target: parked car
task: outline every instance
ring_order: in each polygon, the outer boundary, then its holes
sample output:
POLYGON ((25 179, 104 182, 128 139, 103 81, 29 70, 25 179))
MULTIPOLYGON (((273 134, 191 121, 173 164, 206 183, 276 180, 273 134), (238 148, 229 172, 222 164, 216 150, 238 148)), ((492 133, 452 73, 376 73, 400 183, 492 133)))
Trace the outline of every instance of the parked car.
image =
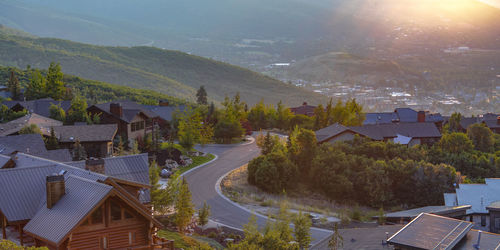
POLYGON ((160 175, 162 178, 169 178, 172 174, 172 172, 170 170, 166 169, 162 169, 160 175))

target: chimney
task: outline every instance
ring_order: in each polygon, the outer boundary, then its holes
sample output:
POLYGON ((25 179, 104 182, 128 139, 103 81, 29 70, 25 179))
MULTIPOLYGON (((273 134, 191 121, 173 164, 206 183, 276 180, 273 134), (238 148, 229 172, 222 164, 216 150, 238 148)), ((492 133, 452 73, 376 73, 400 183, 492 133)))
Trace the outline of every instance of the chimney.
POLYGON ((85 169, 96 173, 105 174, 105 164, 104 159, 98 159, 92 158, 87 160, 86 159, 85 166, 86 164, 85 169))
POLYGON ((426 117, 425 111, 418 111, 418 114, 417 119, 419 123, 424 122, 425 122, 425 115, 426 117))
POLYGON ((303 102, 303 106, 307 106, 309 104, 307 102, 303 102))
POLYGON ((159 106, 169 106, 169 101, 164 100, 166 101, 160 100, 159 102, 159 106))
POLYGON ((123 111, 122 107, 120 103, 111 103, 110 106, 110 112, 115 115, 119 117, 122 117, 123 115, 123 111))
POLYGON ((65 193, 65 180, 64 175, 67 171, 63 170, 58 174, 54 174, 46 177, 46 198, 47 208, 50 209, 58 202, 65 193))

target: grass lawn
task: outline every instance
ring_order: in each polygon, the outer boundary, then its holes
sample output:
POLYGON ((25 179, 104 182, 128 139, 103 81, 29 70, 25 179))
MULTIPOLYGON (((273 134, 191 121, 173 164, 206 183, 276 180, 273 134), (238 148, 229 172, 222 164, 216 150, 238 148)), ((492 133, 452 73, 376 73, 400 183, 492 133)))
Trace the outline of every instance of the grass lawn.
POLYGON ((208 154, 205 156, 194 156, 190 158, 193 160, 193 163, 187 166, 183 167, 179 167, 180 174, 182 174, 187 171, 193 168, 210 161, 216 157, 212 154, 208 154))
POLYGON ((160 230, 158 233, 160 237, 162 237, 170 240, 174 240, 174 246, 177 250, 179 248, 186 249, 190 249, 203 246, 202 250, 203 249, 210 249, 208 248, 217 249, 224 249, 224 247, 214 240, 206 237, 198 236, 194 236, 192 237, 181 234, 180 233, 166 230, 160 230))

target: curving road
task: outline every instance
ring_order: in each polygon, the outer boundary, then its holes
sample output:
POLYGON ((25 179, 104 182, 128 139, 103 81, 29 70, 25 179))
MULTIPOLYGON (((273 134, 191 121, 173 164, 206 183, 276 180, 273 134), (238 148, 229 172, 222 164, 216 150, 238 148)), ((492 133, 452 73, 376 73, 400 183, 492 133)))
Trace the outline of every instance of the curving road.
MULTIPOLYGON (((189 184, 194 204, 199 208, 205 200, 211 207, 211 220, 227 226, 240 229, 247 223, 251 215, 249 211, 238 206, 219 195, 216 189, 216 184, 220 178, 229 172, 240 167, 259 155, 260 151, 255 142, 247 145, 234 145, 230 146, 214 145, 208 145, 204 147, 197 147, 198 150, 218 155, 217 160, 205 166, 188 173, 184 175, 189 184)), ((314 245, 330 235, 331 231, 312 228, 311 234, 314 245)), ((257 215, 257 221, 260 227, 264 227, 266 220, 265 216, 257 215)))

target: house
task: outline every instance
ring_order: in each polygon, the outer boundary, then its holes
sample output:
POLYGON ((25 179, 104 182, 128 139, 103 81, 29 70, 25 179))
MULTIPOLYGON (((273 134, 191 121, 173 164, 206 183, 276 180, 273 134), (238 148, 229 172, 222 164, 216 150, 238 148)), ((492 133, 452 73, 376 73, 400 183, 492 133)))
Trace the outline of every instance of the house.
POLYGON ((426 122, 433 123, 441 130, 444 120, 440 113, 431 113, 428 111, 416 111, 410 108, 397 108, 392 112, 370 113, 366 113, 365 122, 364 120, 363 125, 387 124, 392 123, 409 123, 426 122))
MULTIPOLYGON (((428 206, 412 209, 390 213, 386 213, 384 216, 388 222, 398 223, 409 222, 417 217, 422 213, 434 214, 446 217, 458 219, 463 220, 466 216, 466 210, 472 207, 469 205, 465 205, 463 206, 428 206)), ((377 216, 373 218, 378 218, 377 216)))
MULTIPOLYGON (((102 166, 101 161, 95 162, 86 162, 86 169, 81 168, 21 153, 17 153, 15 161, 17 166, 7 169, 0 169, 0 215, 2 223, 2 235, 4 239, 15 240, 19 239, 19 244, 23 245, 46 246, 50 249, 123 249, 127 248, 142 249, 164 246, 165 240, 158 239, 154 234, 163 225, 153 217, 150 209, 142 204, 138 198, 137 190, 149 185, 122 178, 109 176, 100 172, 105 172, 106 165, 102 166)), ((136 160, 145 161, 144 156, 137 156, 136 160)), ((169 246, 173 250, 173 242, 168 242, 169 246)), ((129 161, 126 159, 120 159, 121 163, 129 161)), ((109 165, 119 165, 114 162, 109 165)), ((121 168, 127 168, 125 163, 121 168)), ((114 171, 120 171, 118 166, 114 171)))
POLYGON ((485 178, 485 184, 459 184, 459 187, 455 189, 455 193, 444 193, 445 206, 456 206, 469 205, 472 207, 466 211, 467 220, 473 223, 475 229, 479 229, 487 231, 500 232, 500 224, 496 224, 496 219, 495 215, 492 222, 489 209, 496 212, 498 202, 500 199, 500 179, 496 178, 485 178))
POLYGON ((10 156, 9 157, 18 152, 25 153, 51 160, 62 162, 71 161, 72 157, 68 149, 48 150, 46 149, 44 141, 41 135, 37 134, 24 134, 22 135, 8 136, 4 137, 0 137, 0 155, 10 156))
POLYGON ((315 132, 318 143, 322 143, 327 142, 334 143, 337 141, 344 141, 353 140, 356 135, 378 141, 390 141, 410 146, 421 144, 426 144, 430 145, 436 142, 441 138, 441 134, 434 123, 390 123, 386 124, 373 124, 347 127, 339 124, 334 124, 328 127, 319 130, 315 132))
POLYGON ((129 101, 121 101, 119 102, 97 104, 92 106, 87 109, 91 114, 100 114, 102 124, 116 124, 118 128, 117 135, 132 142, 132 140, 137 140, 144 137, 147 134, 152 132, 154 128, 153 124, 158 122, 158 115, 144 107, 145 106, 129 101))
POLYGON ((36 124, 40 129, 43 135, 48 136, 50 135, 50 127, 61 126, 64 124, 62 122, 46 117, 40 115, 35 113, 30 113, 19 118, 6 123, 0 124, 0 136, 7 136, 14 135, 18 134, 21 129, 32 124, 36 124))
POLYGON ((60 106, 66 113, 70 109, 71 105, 71 101, 67 100, 68 101, 56 101, 51 98, 45 98, 41 99, 27 101, 6 101, 2 103, 10 109, 14 111, 19 111, 26 110, 30 113, 35 113, 42 116, 46 117, 50 117, 50 106, 55 105, 60 106))
POLYGON ((316 106, 308 105, 307 101, 306 103, 305 101, 301 106, 295 107, 290 108, 290 111, 296 115, 305 115, 310 117, 314 116, 314 111, 316 108, 316 106))
POLYGON ((118 129, 116 124, 105 124, 101 125, 84 125, 62 126, 53 127, 60 146, 63 148, 72 149, 77 139, 83 147, 84 147, 88 157, 92 157, 99 158, 112 156, 113 152, 113 141, 118 129))
POLYGON ((459 123, 460 125, 460 131, 465 133, 466 132, 468 127, 474 124, 481 123, 485 124, 492 132, 496 133, 500 133, 500 115, 491 113, 487 113, 476 117, 462 117, 459 123))
POLYGON ((472 224, 471 222, 430 214, 422 213, 389 238, 387 241, 388 244, 394 246, 394 249, 400 250, 405 249, 455 249, 459 250, 464 249, 500 249, 500 235, 487 233, 480 231, 472 230, 472 224))

